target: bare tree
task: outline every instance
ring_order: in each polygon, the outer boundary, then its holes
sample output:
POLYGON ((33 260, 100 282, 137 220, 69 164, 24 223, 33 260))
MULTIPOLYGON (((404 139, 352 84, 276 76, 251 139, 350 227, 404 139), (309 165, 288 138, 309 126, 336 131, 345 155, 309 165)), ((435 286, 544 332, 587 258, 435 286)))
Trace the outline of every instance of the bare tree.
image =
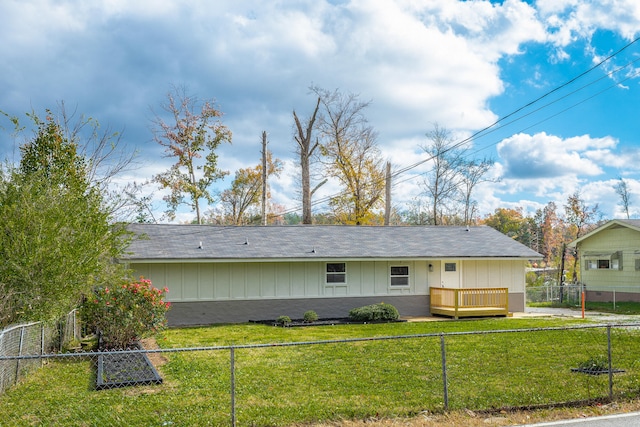
POLYGON ((297 132, 294 138, 297 144, 296 151, 299 157, 301 172, 302 210, 302 224, 312 224, 311 198, 313 194, 325 181, 322 182, 311 191, 311 160, 314 153, 319 146, 319 142, 316 137, 315 143, 312 139, 312 135, 314 128, 321 101, 318 95, 317 103, 311 116, 306 122, 306 126, 303 126, 294 109, 293 114, 297 132))
POLYGON ((168 123, 157 114, 154 121, 154 140, 164 147, 166 156, 177 159, 169 170, 154 176, 153 180, 159 184, 161 188, 169 189, 170 193, 164 198, 168 206, 167 215, 173 219, 179 205, 186 204, 195 211, 197 223, 201 223, 202 217, 200 200, 205 199, 208 203, 213 203, 213 195, 209 189, 212 183, 229 173, 218 168, 216 149, 224 142, 231 143, 231 131, 219 121, 222 113, 216 109, 212 100, 200 102, 197 97, 187 95, 184 88, 176 88, 167 94, 168 102, 161 107, 172 116, 172 122, 168 123))
POLYGON ((630 195, 627 183, 621 176, 618 182, 615 187, 616 194, 620 197, 619 205, 623 210, 628 220, 630 217, 630 207, 631 195, 630 195))
POLYGON ((74 121, 77 112, 68 113, 64 101, 58 104, 60 123, 68 140, 78 145, 78 154, 88 160, 88 167, 87 174, 91 182, 98 184, 102 189, 106 189, 118 175, 127 171, 135 165, 134 161, 137 153, 134 149, 130 151, 122 140, 122 133, 114 130, 109 126, 103 129, 98 121, 92 118, 81 115, 74 121))
POLYGON ((343 94, 337 90, 330 91, 315 87, 313 91, 319 96, 323 108, 319 126, 322 143, 321 150, 324 157, 326 174, 339 180, 344 187, 344 191, 331 199, 330 203, 339 222, 359 225, 373 222, 376 208, 382 207, 385 183, 384 163, 376 142, 377 135, 364 116, 364 110, 371 102, 361 102, 356 94, 343 94))
POLYGON ((431 157, 433 167, 423 180, 422 184, 430 200, 432 221, 434 226, 442 224, 447 201, 456 200, 459 193, 459 185, 461 177, 461 171, 464 165, 463 150, 458 149, 448 130, 435 124, 433 130, 427 132, 426 136, 430 142, 420 147, 431 157))
POLYGON ((494 162, 491 160, 486 158, 479 161, 474 160, 464 163, 461 168, 460 187, 459 189, 461 196, 464 209, 464 221, 465 225, 469 225, 472 221, 474 214, 475 214, 476 204, 472 197, 475 187, 482 182, 496 182, 493 180, 484 178, 494 162))

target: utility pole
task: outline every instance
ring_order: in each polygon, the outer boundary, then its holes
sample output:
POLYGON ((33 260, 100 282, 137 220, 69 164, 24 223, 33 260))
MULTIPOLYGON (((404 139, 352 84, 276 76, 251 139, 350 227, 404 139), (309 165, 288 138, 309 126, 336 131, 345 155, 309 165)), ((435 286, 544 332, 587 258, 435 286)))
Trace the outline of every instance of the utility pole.
POLYGON ((563 243, 562 246, 561 260, 559 276, 560 293, 559 298, 559 302, 562 304, 564 301, 564 273, 565 261, 566 243, 563 243))
POLYGON ((266 207, 267 185, 267 134, 265 130, 262 133, 262 208, 261 212, 262 218, 262 225, 265 226, 267 225, 266 207))
POLYGON ((385 194, 385 205, 384 226, 388 226, 390 222, 391 208, 391 163, 387 161, 386 166, 386 171, 385 194))

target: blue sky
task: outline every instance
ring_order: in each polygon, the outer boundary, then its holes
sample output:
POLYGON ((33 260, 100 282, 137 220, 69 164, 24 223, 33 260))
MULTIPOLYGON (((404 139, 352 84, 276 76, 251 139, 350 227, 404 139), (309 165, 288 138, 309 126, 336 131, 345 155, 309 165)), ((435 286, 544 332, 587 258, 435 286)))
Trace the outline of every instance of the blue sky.
MULTIPOLYGON (((259 163, 261 131, 268 131, 271 151, 286 163, 283 174, 271 182, 273 201, 292 211, 298 207, 292 111, 307 117, 315 104, 309 85, 355 93, 372 103, 365 113, 377 133, 382 154, 397 170, 426 158, 419 146, 427 142, 425 135, 436 123, 450 130, 458 141, 468 137, 586 71, 640 36, 640 2, 633 0, 458 1, 454 0, 250 1, 145 1, 3 0, 0 5, 0 110, 19 117, 32 110, 42 113, 59 102, 124 133, 123 141, 140 152, 138 165, 120 180, 141 182, 168 168, 170 161, 163 157, 162 147, 152 141, 151 120, 173 85, 184 85, 189 93, 204 99, 215 99, 233 136, 233 144, 220 149, 219 165, 230 172, 259 163)), ((622 217, 614 187, 619 177, 624 177, 631 192, 631 214, 640 217, 640 129, 637 104, 640 99, 640 43, 634 43, 589 73, 501 123, 498 128, 473 140, 470 152, 496 161, 489 175, 500 182, 484 183, 474 194, 481 217, 499 208, 523 208, 528 214, 554 200, 560 209, 569 195, 578 190, 588 206, 598 204, 606 218, 622 217)), ((400 176, 393 190, 394 205, 400 210, 421 194, 421 177, 429 168, 428 162, 400 176)), ((7 130, 0 132, 0 157, 15 162, 16 146, 25 141, 13 138, 7 130)), ((331 182, 319 191, 318 198, 336 193, 339 186, 331 182)), ((163 212, 162 192, 155 189, 156 210, 163 212)), ((187 220, 191 216, 184 211, 177 220, 187 220)))

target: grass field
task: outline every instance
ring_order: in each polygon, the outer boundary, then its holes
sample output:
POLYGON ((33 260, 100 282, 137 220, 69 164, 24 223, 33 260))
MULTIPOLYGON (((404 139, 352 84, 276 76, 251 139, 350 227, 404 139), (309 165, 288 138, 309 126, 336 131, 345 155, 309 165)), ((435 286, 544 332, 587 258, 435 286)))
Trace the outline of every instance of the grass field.
MULTIPOLYGON (((270 426, 377 417, 405 417, 424 412, 443 412, 444 404, 441 338, 445 344, 449 408, 453 410, 465 408, 476 410, 537 405, 608 397, 608 375, 594 376, 572 373, 571 369, 587 359, 607 354, 607 329, 553 329, 558 327, 588 325, 588 321, 559 319, 501 319, 287 328, 250 324, 174 329, 165 332, 156 340, 162 349, 199 348, 200 350, 161 353, 160 372, 164 379, 163 385, 94 391, 95 372, 91 360, 53 360, 0 398, 0 425, 62 425, 77 426, 110 425, 229 425, 231 409, 230 378, 230 349, 215 350, 210 347, 234 346, 235 405, 237 425, 270 426), (405 338, 317 344, 242 348, 250 344, 294 343, 394 336, 405 338), (527 330, 533 328, 546 329, 516 333, 505 330, 527 330), (468 331, 486 332, 469 336, 468 331)), ((636 329, 612 328, 613 367, 625 369, 625 373, 615 375, 614 392, 616 396, 637 395, 640 390, 640 342, 636 329)))

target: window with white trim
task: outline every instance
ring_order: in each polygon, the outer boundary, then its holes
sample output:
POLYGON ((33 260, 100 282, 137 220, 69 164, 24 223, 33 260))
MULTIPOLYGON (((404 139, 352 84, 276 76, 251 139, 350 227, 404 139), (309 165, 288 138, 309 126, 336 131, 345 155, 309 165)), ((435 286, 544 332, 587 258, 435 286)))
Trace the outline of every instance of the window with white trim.
POLYGON ((342 284, 346 283, 346 263, 326 263, 326 284, 342 284))
POLYGON ((390 285, 395 287, 396 286, 409 286, 409 266, 390 266, 390 285))
POLYGON ((613 253, 597 254, 589 253, 585 254, 586 264, 585 266, 587 270, 622 270, 622 251, 613 252, 613 253))

